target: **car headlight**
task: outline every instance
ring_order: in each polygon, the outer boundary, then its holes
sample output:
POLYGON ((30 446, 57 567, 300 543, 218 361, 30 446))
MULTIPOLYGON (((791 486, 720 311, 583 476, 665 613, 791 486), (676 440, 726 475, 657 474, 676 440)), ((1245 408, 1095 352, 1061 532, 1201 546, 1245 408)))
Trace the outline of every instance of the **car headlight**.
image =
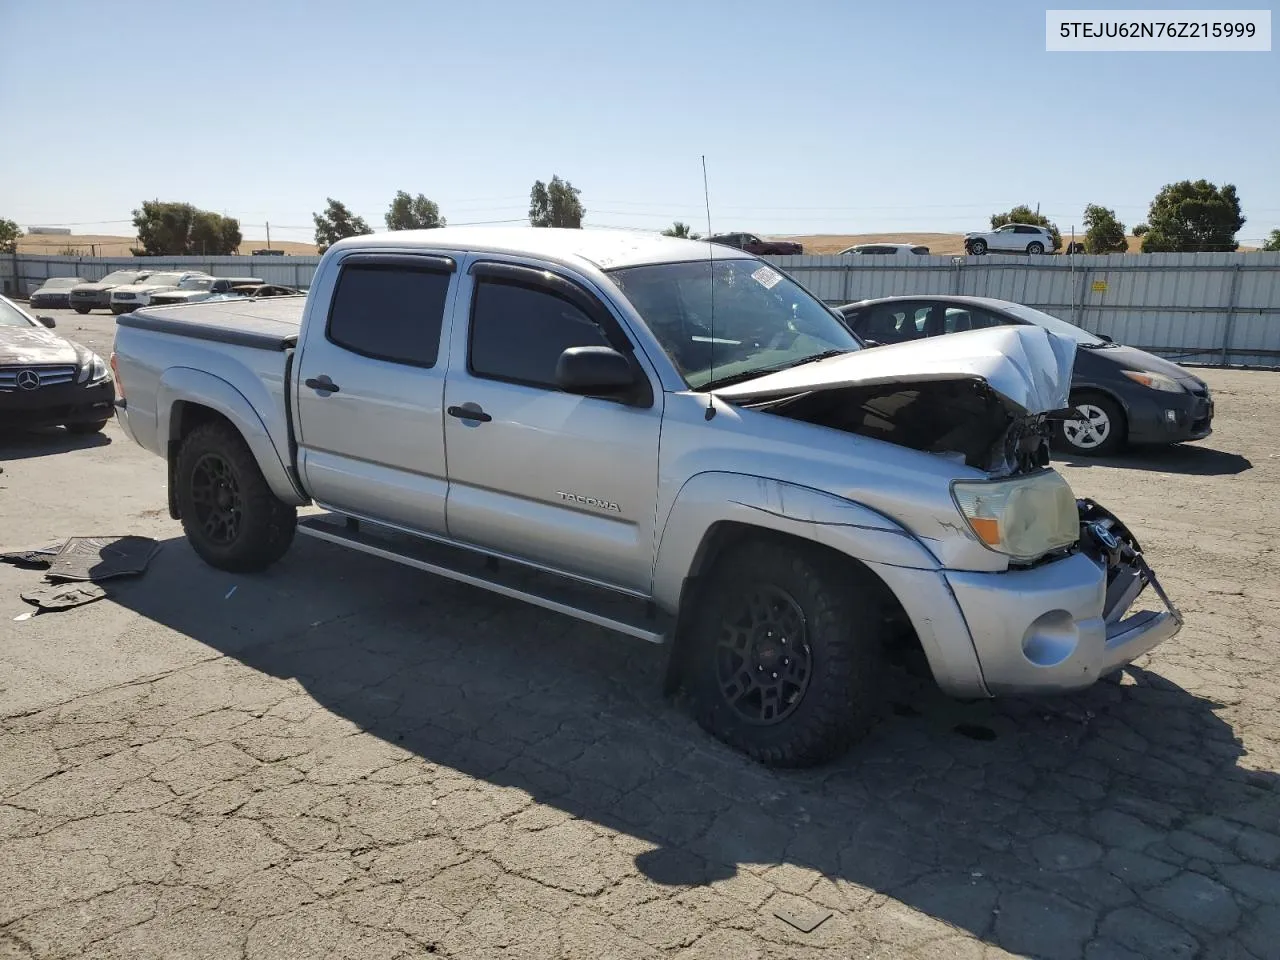
POLYGON ((95 353, 90 355, 90 362, 82 366, 77 378, 77 383, 96 383, 106 378, 108 374, 106 362, 95 353))
POLYGON ((1070 545, 1079 538, 1078 512, 1073 492, 1061 475, 1050 470, 1038 474, 1001 481, 958 481, 952 484, 953 497, 959 510, 981 542, 989 548, 1018 560, 1033 560, 1054 549, 1070 545))
POLYGON ((1123 375, 1133 381, 1142 385, 1161 392, 1181 393, 1185 390, 1180 383, 1172 378, 1159 373, 1129 370, 1122 370, 1123 375))

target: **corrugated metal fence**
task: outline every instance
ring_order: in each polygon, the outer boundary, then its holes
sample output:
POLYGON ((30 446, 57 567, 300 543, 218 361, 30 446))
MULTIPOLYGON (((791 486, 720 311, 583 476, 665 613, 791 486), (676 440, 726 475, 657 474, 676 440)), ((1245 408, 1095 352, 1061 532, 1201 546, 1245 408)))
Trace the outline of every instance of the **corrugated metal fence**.
MULTIPOLYGON (((829 304, 892 295, 965 294, 1013 300, 1070 320, 1089 330, 1174 359, 1198 364, 1260 366, 1280 369, 1280 253, 1180 254, 1018 257, 1014 256, 954 257, 807 256, 770 258, 829 304)), ((308 287, 320 257, 276 257, 86 258, 28 255, 0 255, 0 278, 5 289, 25 296, 48 277, 76 275, 95 280, 116 269, 131 267, 199 269, 218 276, 257 276, 268 282, 308 287)))

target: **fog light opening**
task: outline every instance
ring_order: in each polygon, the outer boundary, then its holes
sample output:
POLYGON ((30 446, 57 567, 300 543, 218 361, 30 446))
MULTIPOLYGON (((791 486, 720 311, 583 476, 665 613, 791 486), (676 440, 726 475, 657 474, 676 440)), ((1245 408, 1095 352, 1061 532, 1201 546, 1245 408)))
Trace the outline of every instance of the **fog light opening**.
POLYGON ((1074 653, 1079 641, 1079 634, 1074 618, 1066 610, 1055 610, 1041 615, 1027 628, 1022 641, 1022 650, 1028 661, 1037 666, 1052 667, 1064 662, 1074 653))

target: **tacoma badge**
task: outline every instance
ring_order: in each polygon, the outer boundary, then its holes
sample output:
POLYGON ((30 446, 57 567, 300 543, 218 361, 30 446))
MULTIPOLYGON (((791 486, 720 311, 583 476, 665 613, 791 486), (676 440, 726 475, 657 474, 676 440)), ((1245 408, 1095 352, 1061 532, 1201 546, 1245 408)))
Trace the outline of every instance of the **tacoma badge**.
POLYGON ((618 503, 612 501, 565 492, 557 490, 557 495, 562 501, 575 503, 606 511, 620 513, 620 507, 618 503))

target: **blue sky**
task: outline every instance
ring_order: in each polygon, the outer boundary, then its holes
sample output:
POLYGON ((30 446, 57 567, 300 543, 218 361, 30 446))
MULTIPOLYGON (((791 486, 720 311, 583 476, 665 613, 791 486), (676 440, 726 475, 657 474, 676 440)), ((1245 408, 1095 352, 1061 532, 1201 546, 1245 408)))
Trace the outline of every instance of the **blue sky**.
POLYGON ((1090 201, 1110 206, 1132 227, 1163 183, 1198 177, 1237 184, 1248 220, 1239 237, 1247 243, 1280 225, 1280 53, 1050 54, 1043 46, 1046 5, 1017 0, 978 3, 724 0, 415 2, 411 0, 131 3, 0 0, 0 88, 9 140, 0 177, 0 215, 27 225, 76 223, 78 233, 131 233, 129 213, 144 198, 184 200, 241 218, 245 238, 260 238, 269 219, 273 238, 310 240, 310 214, 335 196, 378 227, 396 189, 426 193, 452 223, 523 218, 532 180, 559 174, 581 189, 589 224, 659 229, 677 218, 705 227, 699 155, 708 156, 713 227, 775 233, 968 230, 984 226, 988 215, 1018 202, 1038 203, 1066 232, 1090 201))

